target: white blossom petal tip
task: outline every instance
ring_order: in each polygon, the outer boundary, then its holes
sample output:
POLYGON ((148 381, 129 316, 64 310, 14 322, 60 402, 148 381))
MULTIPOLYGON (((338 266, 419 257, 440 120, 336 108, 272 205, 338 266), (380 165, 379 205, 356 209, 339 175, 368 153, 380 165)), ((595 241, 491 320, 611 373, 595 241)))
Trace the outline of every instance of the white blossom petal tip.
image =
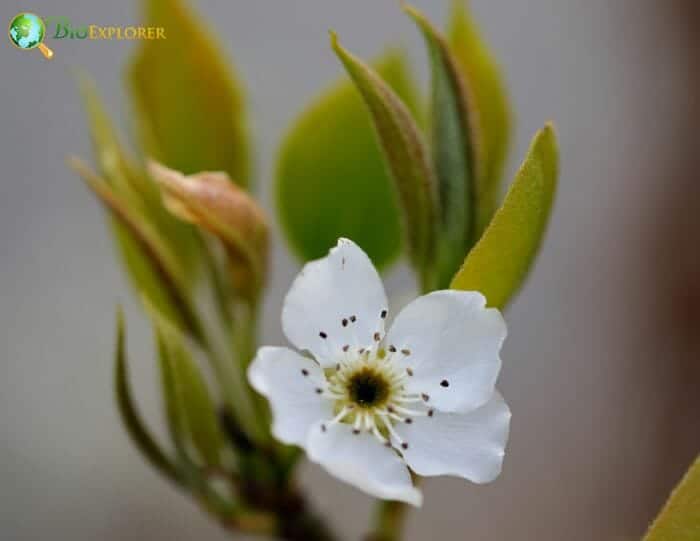
POLYGON ((506 325, 498 309, 487 308, 485 298, 478 292, 437 291, 413 300, 398 315, 388 333, 384 330, 389 311, 382 282, 367 255, 351 240, 341 239, 326 257, 307 264, 293 283, 283 305, 282 321, 285 334, 298 349, 310 351, 316 362, 285 348, 261 348, 249 370, 250 384, 270 401, 274 419, 273 434, 282 441, 303 447, 311 459, 342 480, 378 498, 402 501, 419 507, 423 494, 412 484, 409 468, 420 475, 456 475, 480 484, 493 480, 500 474, 508 436, 511 412, 494 386, 501 367, 500 350, 506 335, 506 325))

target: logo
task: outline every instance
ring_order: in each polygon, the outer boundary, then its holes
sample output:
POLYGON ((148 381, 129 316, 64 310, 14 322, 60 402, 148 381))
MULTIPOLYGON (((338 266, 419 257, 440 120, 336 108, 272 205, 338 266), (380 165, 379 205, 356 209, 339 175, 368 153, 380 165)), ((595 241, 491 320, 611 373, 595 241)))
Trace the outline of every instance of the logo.
POLYGON ((17 15, 11 20, 8 30, 9 37, 12 44, 19 49, 24 50, 39 49, 46 59, 51 59, 53 56, 53 51, 43 43, 46 33, 46 28, 43 20, 38 16, 32 13, 25 12, 17 15))
POLYGON ((17 48, 24 50, 39 49, 46 59, 53 58, 53 51, 43 43, 47 36, 53 39, 102 40, 159 40, 166 39, 165 28, 156 26, 102 26, 94 24, 82 25, 75 25, 66 17, 48 17, 43 19, 36 14, 25 12, 17 15, 11 20, 8 31, 8 35, 12 44, 17 48))

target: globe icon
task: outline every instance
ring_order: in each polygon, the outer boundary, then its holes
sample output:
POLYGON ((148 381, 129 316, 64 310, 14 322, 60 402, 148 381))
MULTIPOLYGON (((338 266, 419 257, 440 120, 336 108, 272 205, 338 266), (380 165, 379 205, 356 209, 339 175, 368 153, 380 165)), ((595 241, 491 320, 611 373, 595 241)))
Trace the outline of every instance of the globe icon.
POLYGON ((11 41, 16 47, 26 50, 38 47, 46 58, 51 58, 53 52, 42 43, 45 36, 45 25, 42 19, 38 16, 32 13, 25 13, 17 14, 10 22, 8 33, 11 41))

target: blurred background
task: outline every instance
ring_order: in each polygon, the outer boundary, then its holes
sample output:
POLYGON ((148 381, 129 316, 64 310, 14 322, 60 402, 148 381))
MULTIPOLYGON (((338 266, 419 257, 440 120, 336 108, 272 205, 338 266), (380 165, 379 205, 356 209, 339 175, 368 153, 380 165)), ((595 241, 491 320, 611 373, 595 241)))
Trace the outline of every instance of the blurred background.
MULTIPOLYGON (((548 119, 556 121, 562 148, 562 179, 550 231, 533 276, 508 312, 509 331, 500 386, 515 415, 503 476, 485 488, 446 478, 427 480, 425 506, 410 516, 407 539, 580 541, 637 539, 700 447, 699 413, 700 353, 700 193, 697 125, 700 118, 700 13, 696 2, 637 0, 471 0, 473 10, 504 69, 517 115, 516 142, 507 171, 511 177, 534 132, 548 119)), ((63 162, 66 154, 92 155, 85 118, 69 67, 82 66, 94 77, 125 134, 131 127, 123 87, 123 68, 134 44, 123 42, 52 41, 56 56, 49 64, 37 53, 18 52, 7 42, 0 47, 0 164, 0 537, 4 540, 222 540, 231 538, 149 468, 136 453, 119 424, 112 396, 112 359, 115 304, 124 303, 129 321, 132 377, 142 407, 154 427, 160 423, 156 376, 149 330, 114 255, 101 208, 63 162)), ((420 36, 394 0, 200 0, 194 5, 210 23, 247 86, 261 197, 272 217, 270 179, 279 139, 303 106, 343 72, 328 46, 327 28, 338 30, 348 48, 368 59, 391 43, 404 43, 423 82, 427 82, 427 64, 420 36)), ((307 464, 300 473, 317 504, 350 539, 359 539, 372 507, 371 499, 307 464)), ((2 21, 26 10, 104 25, 127 25, 139 20, 138 4, 84 0, 4 0, 0 12, 2 21)), ((284 344, 279 319, 282 296, 299 267, 278 236, 273 259, 273 285, 266 302, 263 343, 284 344)), ((387 287, 394 298, 411 293, 414 281, 404 267, 391 271, 387 287)), ((414 0, 435 21, 446 20, 448 0, 414 0)))

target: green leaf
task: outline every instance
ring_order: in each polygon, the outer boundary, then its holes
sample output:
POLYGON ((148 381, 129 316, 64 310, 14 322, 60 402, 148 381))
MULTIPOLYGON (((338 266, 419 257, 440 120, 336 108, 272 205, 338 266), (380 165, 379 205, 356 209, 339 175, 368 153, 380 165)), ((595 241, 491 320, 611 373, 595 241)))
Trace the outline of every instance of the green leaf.
POLYGON ((93 81, 85 73, 77 72, 77 79, 79 88, 84 104, 96 159, 101 172, 105 179, 121 193, 129 194, 142 206, 141 196, 148 199, 153 199, 157 197, 157 191, 154 185, 142 181, 146 177, 139 176, 119 142, 117 135, 110 119, 98 94, 93 81))
POLYGON ((645 536, 644 541, 697 541, 700 537, 700 457, 698 457, 673 492, 665 505, 645 536))
POLYGON ((488 225, 498 205, 501 184, 506 158, 511 145, 513 117, 505 84, 498 65, 489 48, 480 35, 478 28, 465 7, 465 0, 453 0, 453 6, 449 28, 449 43, 462 71, 476 118, 474 120, 479 168, 476 189, 477 210, 476 239, 488 225))
MULTIPOLYGON (((350 81, 344 79, 314 100, 295 122, 282 144, 277 164, 276 183, 277 207, 283 229, 294 252, 304 261, 320 258, 342 237, 350 238, 364 249, 377 267, 387 266, 401 251, 401 227, 396 197, 371 122, 359 93, 350 81)), ((376 71, 414 113, 417 109, 417 95, 405 56, 393 49, 373 63, 376 71)))
POLYGON ((156 330, 156 336, 163 402, 169 434, 172 443, 178 454, 182 460, 189 462, 186 450, 186 427, 179 402, 175 377, 175 373, 169 350, 165 339, 162 333, 158 327, 156 330))
POLYGON ((437 256, 437 289, 445 289, 463 261, 464 254, 472 245, 473 224, 474 188, 476 172, 474 141, 470 120, 471 114, 466 90, 455 59, 445 39, 417 9, 407 6, 403 9, 412 17, 424 35, 431 62, 432 80, 432 143, 433 165, 438 181, 440 206, 439 225, 436 242, 437 256))
POLYGON ((172 363, 175 387, 188 434, 194 447, 198 452, 202 460, 209 466, 220 466, 220 453, 224 442, 219 427, 215 407, 210 395, 209 390, 197 366, 182 342, 171 337, 167 342, 170 359, 172 363))
POLYGON ((187 348, 182 334, 156 311, 149 309, 156 331, 156 340, 158 345, 162 387, 169 429, 174 445, 182 454, 186 454, 189 444, 199 453, 200 462, 215 467, 220 465, 220 454, 224 441, 220 428, 215 406, 206 383, 198 367, 187 348))
POLYGON ((399 195, 409 255, 424 284, 428 281, 427 271, 432 255, 436 216, 437 182, 429 161, 425 144, 418 128, 408 108, 374 70, 340 45, 336 35, 331 33, 332 47, 360 92, 371 115, 390 172, 399 195))
POLYGON ((204 342, 203 329, 189 297, 182 273, 175 259, 156 231, 134 211, 127 201, 102 179, 89 170, 80 160, 74 158, 69 161, 71 167, 77 172, 110 212, 112 217, 116 235, 127 271, 135 287, 159 312, 182 328, 187 330, 200 344, 204 342))
POLYGON ((502 205, 479 241, 467 256, 463 265, 451 283, 451 289, 479 291, 485 295, 490 306, 503 308, 523 283, 538 251, 549 219, 557 183, 558 171, 558 150, 555 133, 551 124, 547 124, 534 138, 528 153, 502 205))
POLYGON ((180 475, 171 461, 164 453, 151 435, 141 419, 134 402, 129 385, 125 346, 125 328, 123 315, 120 309, 117 320, 117 337, 115 359, 115 391, 119 414, 126 430, 134 443, 145 459, 167 478, 177 484, 181 483, 180 475))
POLYGON ((211 38, 211 25, 196 17, 178 0, 146 0, 146 25, 164 28, 166 38, 142 41, 128 72, 132 96, 138 115, 138 126, 143 146, 152 157, 172 168, 188 174, 204 171, 225 171, 239 185, 248 186, 250 179, 250 155, 245 104, 241 85, 230 69, 230 63, 224 59, 221 46, 211 38))
MULTIPOLYGON (((185 285, 190 286, 196 277, 197 263, 202 247, 194 229, 173 217, 163 206, 158 188, 150 179, 143 169, 134 165, 119 142, 116 132, 99 96, 92 80, 80 71, 77 76, 79 86, 86 110, 95 153, 101 174, 106 181, 140 219, 147 222, 156 231, 180 269, 180 275, 185 285)), ((123 240, 118 239, 118 243, 123 244, 123 240)))

